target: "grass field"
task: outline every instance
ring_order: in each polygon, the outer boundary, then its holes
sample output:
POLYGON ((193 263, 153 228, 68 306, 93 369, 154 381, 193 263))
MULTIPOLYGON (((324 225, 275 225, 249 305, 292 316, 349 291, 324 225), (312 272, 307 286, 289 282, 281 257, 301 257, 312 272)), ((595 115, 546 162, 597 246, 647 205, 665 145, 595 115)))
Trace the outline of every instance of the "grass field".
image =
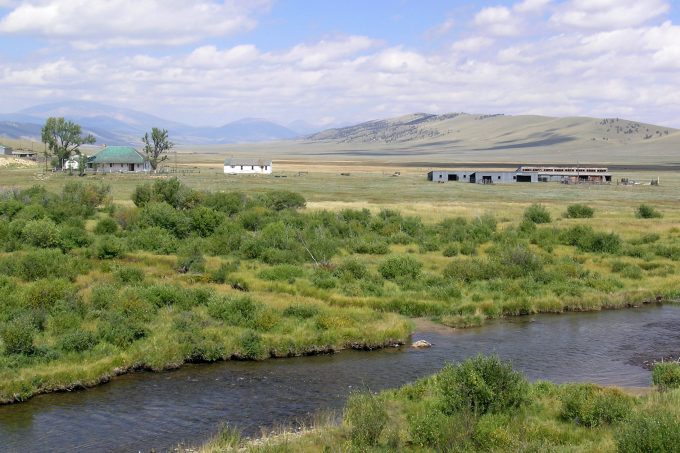
POLYGON ((412 328, 408 317, 425 316, 447 325, 462 327, 483 323, 485 319, 533 313, 623 307, 653 300, 673 300, 679 296, 680 176, 674 173, 628 173, 615 176, 644 180, 660 177, 661 185, 564 185, 553 183, 480 186, 462 183, 435 184, 425 180, 424 169, 406 168, 396 178, 388 163, 356 162, 349 168, 298 162, 279 164, 273 176, 224 176, 218 163, 180 163, 179 182, 162 175, 90 175, 82 178, 59 173, 42 173, 38 168, 0 168, 0 188, 4 190, 0 226, 4 252, 0 253, 1 289, 6 298, 2 310, 4 356, 0 356, 0 401, 19 401, 37 393, 97 384, 116 374, 135 368, 161 369, 179 366, 186 361, 278 357, 354 347, 369 348, 406 340, 412 328), (582 202, 595 210, 593 218, 565 218, 566 206, 582 202), (552 218, 546 223, 525 219, 527 208, 537 204, 552 218), (663 217, 637 218, 634 214, 642 203, 653 207, 663 217), (297 193, 306 199, 306 208, 286 207, 297 193), (232 286, 237 285, 250 290, 245 299, 232 286), (136 190, 146 183, 155 193, 136 190), (322 264, 312 262, 315 254, 324 257, 322 264), (140 203, 140 193, 152 197, 140 203))

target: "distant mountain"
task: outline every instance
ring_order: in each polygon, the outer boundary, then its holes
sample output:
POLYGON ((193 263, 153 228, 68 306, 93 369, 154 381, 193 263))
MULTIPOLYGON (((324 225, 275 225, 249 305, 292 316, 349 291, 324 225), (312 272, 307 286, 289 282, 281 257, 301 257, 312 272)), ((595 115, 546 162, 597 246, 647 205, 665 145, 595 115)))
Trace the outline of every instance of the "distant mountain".
POLYGON ((121 108, 99 103, 86 101, 72 101, 44 104, 22 110, 14 114, 0 114, 0 135, 12 138, 39 138, 42 125, 49 116, 64 117, 81 125, 85 133, 93 134, 99 144, 139 144, 143 135, 153 127, 158 127, 168 129, 172 141, 178 144, 209 144, 253 142, 288 139, 303 135, 285 127, 263 119, 247 118, 216 127, 196 127, 168 120, 131 109, 121 108))
POLYGON ((306 141, 319 142, 368 144, 408 144, 421 147, 435 146, 473 150, 495 150, 542 147, 574 142, 573 144, 600 142, 606 144, 630 144, 658 142, 677 138, 678 130, 670 128, 616 118, 565 117, 561 118, 530 115, 478 115, 463 113, 454 113, 439 115, 416 113, 394 118, 370 121, 351 126, 326 130, 305 137, 306 141))

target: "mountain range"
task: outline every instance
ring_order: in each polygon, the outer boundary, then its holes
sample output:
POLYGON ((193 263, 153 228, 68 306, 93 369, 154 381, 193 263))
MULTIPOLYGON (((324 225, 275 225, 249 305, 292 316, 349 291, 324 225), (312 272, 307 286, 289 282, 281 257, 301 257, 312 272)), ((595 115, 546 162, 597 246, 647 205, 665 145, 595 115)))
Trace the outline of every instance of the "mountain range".
POLYGON ((64 117, 81 125, 84 132, 93 134, 99 144, 139 144, 143 135, 153 127, 169 129, 172 141, 178 144, 210 144, 254 142, 295 138, 314 131, 313 126, 300 122, 292 123, 296 130, 260 118, 245 118, 216 127, 196 127, 165 119, 134 110, 86 101, 71 101, 38 105, 10 114, 0 114, 0 135, 15 139, 39 139, 42 126, 48 117, 64 117))
POLYGON ((567 117, 553 117, 534 115, 515 115, 452 113, 438 115, 425 113, 416 113, 393 118, 369 121, 350 126, 316 131, 314 126, 297 120, 286 127, 263 119, 246 118, 217 127, 196 127, 161 118, 134 110, 85 101, 74 101, 39 105, 11 114, 0 114, 0 137, 39 139, 42 125, 48 116, 63 116, 81 125, 84 131, 95 136, 98 144, 139 144, 143 135, 153 127, 168 128, 172 141, 178 144, 211 145, 234 143, 252 143, 287 140, 300 145, 314 145, 318 147, 344 149, 352 155, 367 155, 375 148, 391 149, 395 156, 417 155, 425 152, 450 153, 470 152, 537 151, 543 149, 607 149, 629 145, 641 146, 652 145, 660 149, 676 149, 680 141, 680 131, 676 129, 617 118, 567 117))

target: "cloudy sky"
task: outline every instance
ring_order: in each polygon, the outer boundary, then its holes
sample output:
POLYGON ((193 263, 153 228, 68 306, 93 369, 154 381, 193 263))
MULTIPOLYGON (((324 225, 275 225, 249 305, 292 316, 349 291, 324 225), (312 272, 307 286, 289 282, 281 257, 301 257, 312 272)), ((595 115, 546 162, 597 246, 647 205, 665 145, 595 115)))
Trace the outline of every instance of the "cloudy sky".
POLYGON ((139 110, 195 125, 217 125, 244 117, 261 117, 287 124, 298 118, 317 125, 348 123, 421 111, 523 114, 617 116, 680 128, 680 2, 664 0, 521 0, 513 1, 373 0, 0 0, 0 112, 8 113, 43 102, 67 100, 91 100, 139 110))

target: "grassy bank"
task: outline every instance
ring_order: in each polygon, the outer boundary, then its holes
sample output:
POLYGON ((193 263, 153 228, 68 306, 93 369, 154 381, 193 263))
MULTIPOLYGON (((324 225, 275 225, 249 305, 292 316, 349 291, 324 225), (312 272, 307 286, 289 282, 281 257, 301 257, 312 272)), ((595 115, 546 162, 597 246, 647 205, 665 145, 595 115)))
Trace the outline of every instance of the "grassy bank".
POLYGON ((127 201, 118 199, 107 183, 118 179, 69 179, 55 192, 40 186, 5 191, 0 198, 0 351, 0 402, 20 401, 38 393, 90 386, 132 369, 162 370, 187 362, 296 356, 347 348, 370 349, 405 341, 411 331, 410 317, 426 317, 457 328, 478 325, 487 319, 544 312, 596 310, 678 298, 680 285, 676 277, 680 259, 678 212, 664 202, 640 204, 634 197, 613 214, 596 205, 572 204, 557 210, 557 205, 524 204, 473 214, 423 217, 393 209, 309 208, 303 195, 281 189, 253 193, 200 191, 175 179, 146 179, 129 192, 127 201))
POLYGON ((529 383, 509 365, 494 357, 477 357, 455 365, 449 365, 437 374, 401 388, 376 394, 361 392, 351 395, 341 416, 318 417, 315 426, 301 432, 284 432, 254 441, 242 441, 237 431, 225 427, 198 451, 205 453, 240 451, 256 452, 383 451, 427 452, 552 451, 604 452, 675 452, 680 444, 680 393, 679 364, 665 365, 664 376, 675 375, 675 379, 666 377, 655 381, 660 387, 642 396, 635 396, 615 388, 606 388, 591 384, 556 385, 549 382, 529 383))

